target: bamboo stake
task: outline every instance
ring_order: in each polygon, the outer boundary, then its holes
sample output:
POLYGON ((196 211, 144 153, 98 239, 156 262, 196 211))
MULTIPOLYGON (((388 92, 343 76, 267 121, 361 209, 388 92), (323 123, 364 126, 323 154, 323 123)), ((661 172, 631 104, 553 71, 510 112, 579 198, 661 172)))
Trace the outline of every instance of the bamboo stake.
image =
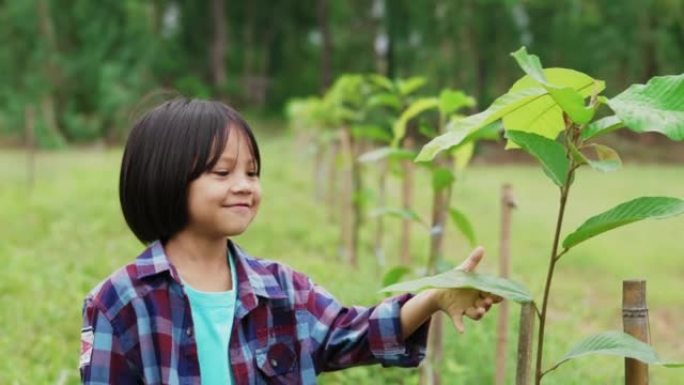
POLYGON ((524 303, 521 307, 518 343, 517 365, 516 376, 516 385, 529 385, 532 381, 533 376, 532 365, 532 352, 534 341, 536 312, 533 303, 524 303))
MULTIPOLYGON (((515 205, 512 188, 509 184, 502 185, 501 200, 501 207, 502 211, 501 222, 500 257, 499 275, 504 278, 508 278, 510 270, 510 237, 511 215, 513 209, 515 205)), ((497 342, 496 347, 495 378, 495 385, 504 385, 506 376, 506 350, 508 342, 509 309, 508 302, 505 301, 498 306, 497 342)))
MULTIPOLYGON (((646 280, 623 280, 623 325, 625 333, 629 334, 638 339, 646 343, 650 343, 649 332, 649 327, 648 310, 646 302, 646 280)), ((649 385, 648 365, 632 358, 625 358, 625 385, 649 385)))

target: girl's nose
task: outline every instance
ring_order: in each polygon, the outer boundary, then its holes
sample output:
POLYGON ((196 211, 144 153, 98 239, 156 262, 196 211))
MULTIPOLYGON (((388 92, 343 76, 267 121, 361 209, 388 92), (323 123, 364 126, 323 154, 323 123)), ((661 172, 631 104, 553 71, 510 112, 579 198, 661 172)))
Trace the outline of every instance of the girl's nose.
POLYGON ((235 193, 244 193, 252 191, 252 186, 253 182, 246 176, 237 176, 232 184, 231 183, 230 190, 235 193))

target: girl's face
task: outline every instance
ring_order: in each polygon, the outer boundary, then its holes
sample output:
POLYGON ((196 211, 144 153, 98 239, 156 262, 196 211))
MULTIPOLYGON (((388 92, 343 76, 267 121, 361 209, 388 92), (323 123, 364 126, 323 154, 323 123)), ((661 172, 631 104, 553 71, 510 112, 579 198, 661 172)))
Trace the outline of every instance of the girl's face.
POLYGON ((213 238, 223 238, 238 235, 245 231, 255 216, 257 212, 261 198, 261 191, 256 162, 252 155, 246 134, 239 129, 233 128, 226 145, 224 151, 215 166, 190 183, 188 195, 188 201, 189 221, 185 231, 189 231, 198 236, 213 238))

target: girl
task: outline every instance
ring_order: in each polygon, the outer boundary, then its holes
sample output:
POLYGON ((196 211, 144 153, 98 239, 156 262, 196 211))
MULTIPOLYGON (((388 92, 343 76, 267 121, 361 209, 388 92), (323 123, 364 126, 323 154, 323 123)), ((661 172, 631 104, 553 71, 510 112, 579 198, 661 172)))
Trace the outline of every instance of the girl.
MULTIPOLYGON (((84 306, 80 366, 82 384, 199 384, 315 384, 318 373, 360 365, 377 363, 387 366, 416 367, 423 358, 430 316, 440 310, 449 313, 459 331, 463 330, 462 315, 478 320, 499 297, 472 290, 427 290, 416 296, 407 294, 391 298, 369 308, 343 306, 309 278, 280 263, 253 258, 229 239, 244 232, 256 215, 261 200, 259 147, 249 126, 236 111, 221 103, 212 101, 177 99, 156 107, 141 118, 132 129, 125 148, 120 175, 120 200, 126 223, 146 248, 132 263, 115 272, 87 295, 84 306)), ((460 268, 473 270, 483 255, 478 247, 460 268)))

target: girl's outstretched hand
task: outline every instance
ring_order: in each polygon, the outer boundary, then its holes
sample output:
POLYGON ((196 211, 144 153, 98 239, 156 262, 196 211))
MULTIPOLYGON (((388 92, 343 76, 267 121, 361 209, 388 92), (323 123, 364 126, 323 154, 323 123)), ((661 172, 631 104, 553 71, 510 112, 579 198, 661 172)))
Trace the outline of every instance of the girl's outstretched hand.
MULTIPOLYGON (((449 315, 457 330, 462 333, 464 330, 463 315, 476 320, 481 318, 490 308, 493 304, 503 301, 501 297, 474 289, 459 289, 455 288, 449 289, 433 288, 421 292, 407 301, 401 308, 400 314, 402 338, 406 339, 436 312, 443 311, 449 315)), ((483 247, 477 247, 463 263, 455 269, 474 271, 484 255, 483 247)))
MULTIPOLYGON (((464 315, 474 320, 478 320, 490 309, 493 304, 501 302, 503 298, 492 294, 474 289, 432 289, 430 295, 433 301, 436 309, 446 312, 450 317, 454 325, 459 332, 463 333, 465 329, 463 319, 464 315)), ((467 271, 474 271, 484 255, 484 248, 480 246, 474 249, 465 261, 459 265, 456 269, 467 271)))

